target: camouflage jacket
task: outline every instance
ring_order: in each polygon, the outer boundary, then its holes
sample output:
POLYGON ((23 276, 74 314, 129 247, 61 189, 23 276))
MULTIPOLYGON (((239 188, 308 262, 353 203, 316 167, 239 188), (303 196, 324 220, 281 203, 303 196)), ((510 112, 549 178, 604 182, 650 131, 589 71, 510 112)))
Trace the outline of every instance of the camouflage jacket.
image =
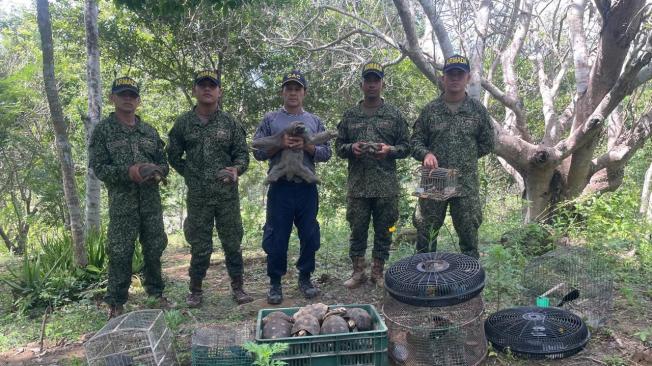
POLYGON ((456 168, 459 172, 462 195, 478 194, 478 183, 477 160, 493 151, 494 145, 494 130, 488 112, 480 102, 467 95, 456 113, 451 112, 441 97, 427 104, 414 124, 413 133, 411 139, 412 155, 417 160, 422 162, 427 153, 432 152, 437 159, 440 167, 447 168, 456 168))
POLYGON ((338 125, 338 136, 335 143, 336 152, 339 157, 348 159, 348 176, 347 185, 349 197, 389 197, 398 196, 400 191, 398 179, 396 172, 396 159, 401 159, 409 156, 409 135, 407 123, 398 109, 386 103, 379 108, 373 116, 368 116, 363 110, 360 104, 346 111, 338 125), (353 154, 352 144, 360 141, 382 143, 393 146, 385 159, 379 160, 365 156, 358 158, 353 154))
POLYGON ((238 197, 238 188, 237 184, 224 183, 218 180, 218 172, 227 167, 236 167, 239 175, 243 174, 247 170, 249 163, 249 157, 244 128, 232 117, 219 109, 210 116, 208 123, 202 124, 194 109, 179 116, 169 133, 169 143, 166 149, 171 166, 183 177, 188 188, 188 200, 196 203, 215 204, 227 199, 234 199, 238 197))
POLYGON ((102 120, 94 129, 89 146, 89 165, 100 180, 104 182, 108 190, 110 215, 117 214, 121 211, 137 208, 139 199, 152 202, 155 206, 160 207, 160 201, 159 188, 157 184, 143 184, 139 185, 129 180, 128 167, 137 163, 151 163, 159 165, 166 175, 169 169, 163 149, 164 144, 156 130, 146 123, 142 122, 138 116, 136 125, 132 127, 125 126, 116 119, 112 112, 108 117, 102 120))

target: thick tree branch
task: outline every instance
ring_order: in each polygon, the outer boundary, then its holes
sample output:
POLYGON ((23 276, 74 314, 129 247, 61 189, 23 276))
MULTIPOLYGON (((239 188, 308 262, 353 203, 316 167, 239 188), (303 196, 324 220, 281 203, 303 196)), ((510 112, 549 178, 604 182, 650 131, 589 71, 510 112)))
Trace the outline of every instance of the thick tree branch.
POLYGON ((479 100, 481 91, 481 83, 483 67, 483 61, 485 45, 489 23, 489 19, 492 9, 492 0, 480 0, 479 6, 476 15, 475 27, 476 33, 476 39, 474 45, 471 50, 470 61, 471 65, 471 79, 468 87, 468 91, 470 96, 479 100))
POLYGON ((446 58, 454 54, 454 49, 451 42, 447 32, 441 19, 434 6, 434 2, 431 0, 419 0, 419 4, 420 3, 433 29, 436 36, 441 49, 445 58, 446 58))
POLYGON ((435 69, 432 65, 427 62, 419 46, 414 17, 409 8, 408 0, 393 0, 398 12, 406 37, 408 43, 407 47, 401 47, 402 52, 406 53, 418 68, 433 84, 437 85, 438 82, 435 69))
POLYGON ((583 25, 584 11, 586 0, 573 0, 570 5, 568 13, 569 27, 569 33, 572 46, 576 85, 576 92, 579 96, 584 93, 588 86, 590 69, 588 63, 587 43, 583 25))

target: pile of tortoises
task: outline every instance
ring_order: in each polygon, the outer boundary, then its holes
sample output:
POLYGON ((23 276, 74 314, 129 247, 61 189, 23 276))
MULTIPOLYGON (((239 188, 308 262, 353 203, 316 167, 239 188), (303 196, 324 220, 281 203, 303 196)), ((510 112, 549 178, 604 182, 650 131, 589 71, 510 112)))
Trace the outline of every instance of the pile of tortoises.
POLYGON ((290 337, 298 337, 319 335, 336 334, 373 330, 373 321, 370 314, 365 310, 361 308, 330 307, 322 303, 317 303, 301 307, 296 313, 291 316, 281 311, 274 311, 265 316, 262 320, 263 329, 262 334, 262 338, 267 339, 274 339, 290 337))

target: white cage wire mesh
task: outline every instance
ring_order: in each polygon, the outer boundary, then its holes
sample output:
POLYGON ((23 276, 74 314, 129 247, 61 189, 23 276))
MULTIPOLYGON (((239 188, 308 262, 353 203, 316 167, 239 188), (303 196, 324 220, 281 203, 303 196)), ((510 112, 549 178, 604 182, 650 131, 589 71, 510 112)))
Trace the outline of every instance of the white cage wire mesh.
POLYGON ((192 366, 250 366, 253 362, 253 356, 243 348, 244 343, 255 340, 255 322, 245 322, 243 323, 213 325, 206 325, 194 330, 192 337, 192 366))
POLYGON ((176 359, 172 344, 173 337, 166 325, 163 310, 138 310, 112 319, 88 341, 84 345, 88 366, 133 366, 137 365, 148 366, 175 365, 176 359))
POLYGON ((443 201, 453 197, 459 196, 460 192, 460 188, 458 184, 459 172, 455 169, 438 168, 434 169, 419 167, 413 172, 413 182, 414 188, 413 195, 422 198, 439 201, 443 201))
POLYGON ((419 307, 405 304, 386 294, 384 298, 383 312, 388 331, 389 344, 388 353, 395 365, 416 366, 466 366, 479 365, 485 358, 487 350, 487 342, 485 337, 482 317, 484 310, 484 304, 480 295, 457 305, 441 307, 419 307))
POLYGON ((605 259, 592 250, 584 247, 561 247, 541 256, 533 258, 525 268, 522 282, 525 289, 525 295, 532 301, 542 294, 546 294, 550 306, 559 306, 569 310, 579 316, 590 326, 594 328, 604 326, 610 317, 613 309, 614 286, 613 275, 605 259))

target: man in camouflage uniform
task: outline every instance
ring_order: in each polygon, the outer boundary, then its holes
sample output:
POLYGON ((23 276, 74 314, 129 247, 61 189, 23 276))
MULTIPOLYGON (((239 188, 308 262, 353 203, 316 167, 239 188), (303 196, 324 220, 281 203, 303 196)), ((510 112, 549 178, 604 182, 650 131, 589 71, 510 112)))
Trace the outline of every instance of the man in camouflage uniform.
POLYGON ((169 144, 166 150, 170 164, 184 179, 188 188, 187 201, 187 217, 184 223, 185 238, 191 247, 191 261, 189 270, 190 284, 190 292, 187 298, 187 304, 191 307, 201 306, 203 292, 202 283, 208 269, 213 248, 212 238, 213 228, 216 227, 224 253, 227 270, 231 280, 232 295, 238 304, 254 301, 252 297, 245 292, 243 286, 243 275, 244 269, 241 248, 243 234, 238 187, 238 177, 248 169, 249 159, 244 129, 233 117, 219 108, 219 101, 222 92, 219 77, 214 70, 203 70, 196 74, 192 92, 198 104, 191 110, 179 116, 169 134, 169 144))
POLYGON ((132 261, 136 238, 139 237, 144 257, 144 286, 148 295, 158 300, 160 307, 171 306, 163 296, 164 285, 161 275, 161 265, 160 258, 167 245, 167 237, 164 231, 161 202, 158 181, 166 176, 169 168, 163 150, 163 143, 155 129, 140 119, 135 113, 140 103, 138 84, 127 76, 115 80, 112 85, 110 99, 116 110, 97 125, 92 135, 89 150, 89 166, 93 169, 94 173, 107 186, 109 201, 109 220, 107 249, 108 259, 108 285, 105 300, 110 307, 109 317, 115 317, 123 313, 123 304, 127 301, 132 272, 132 261), (142 169, 158 172, 158 177, 151 179, 141 176, 142 169))
POLYGON ((398 218, 398 205, 399 185, 396 170, 396 159, 406 158, 409 153, 409 137, 407 123, 398 109, 384 102, 382 96, 384 71, 383 66, 375 62, 369 62, 363 66, 361 88, 365 98, 355 106, 345 112, 338 126, 338 136, 335 143, 337 156, 348 159, 348 171, 347 220, 351 227, 349 255, 352 261, 353 271, 351 278, 344 282, 345 287, 352 289, 358 287, 367 280, 365 258, 369 224, 372 216, 374 231, 373 263, 371 274, 371 281, 379 286, 383 286, 383 273, 384 263, 388 259, 392 235, 390 231, 398 218))
POLYGON ((447 208, 450 205, 453 224, 458 235, 461 253, 478 258, 478 229, 482 221, 477 168, 477 160, 491 152, 494 146, 494 132, 488 112, 480 102, 467 96, 465 90, 470 78, 470 67, 466 57, 454 54, 445 61, 443 80, 444 92, 440 97, 426 105, 415 123, 411 141, 413 157, 422 162, 424 167, 433 169, 439 167, 457 169, 459 174, 460 195, 444 201, 437 201, 420 198, 412 221, 417 229, 417 251, 422 252, 436 251, 437 234, 444 221, 447 208))

